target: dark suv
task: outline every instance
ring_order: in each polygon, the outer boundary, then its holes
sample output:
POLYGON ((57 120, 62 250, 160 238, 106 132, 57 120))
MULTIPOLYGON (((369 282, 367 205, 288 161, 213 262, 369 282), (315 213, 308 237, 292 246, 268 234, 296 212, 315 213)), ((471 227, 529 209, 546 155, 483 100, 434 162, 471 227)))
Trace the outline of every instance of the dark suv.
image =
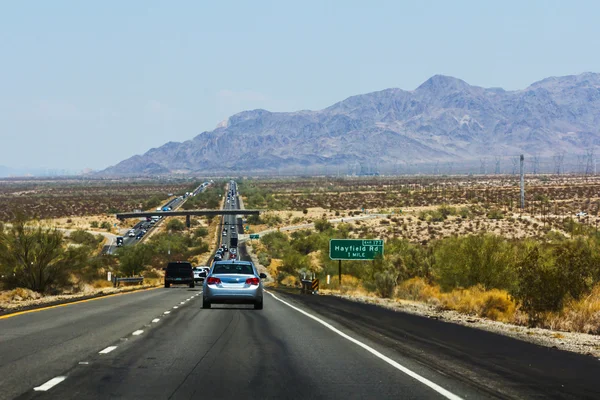
POLYGON ((190 288, 194 288, 195 286, 193 270, 191 263, 183 261, 177 261, 175 262, 170 262, 165 270, 165 288, 169 288, 171 284, 187 284, 190 288))

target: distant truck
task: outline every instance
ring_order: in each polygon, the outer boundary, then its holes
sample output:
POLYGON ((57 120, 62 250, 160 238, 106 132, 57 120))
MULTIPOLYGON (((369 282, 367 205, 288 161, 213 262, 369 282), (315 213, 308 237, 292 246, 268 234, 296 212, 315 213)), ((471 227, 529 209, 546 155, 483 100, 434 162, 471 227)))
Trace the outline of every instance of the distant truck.
POLYGON ((236 234, 232 234, 230 238, 230 248, 239 246, 238 245, 238 235, 236 234))

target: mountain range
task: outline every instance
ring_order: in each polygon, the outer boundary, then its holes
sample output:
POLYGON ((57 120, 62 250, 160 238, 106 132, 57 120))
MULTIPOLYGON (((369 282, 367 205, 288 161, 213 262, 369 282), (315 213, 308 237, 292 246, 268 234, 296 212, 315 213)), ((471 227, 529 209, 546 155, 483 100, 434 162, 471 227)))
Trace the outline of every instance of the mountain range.
POLYGON ((350 97, 319 111, 271 112, 261 109, 241 112, 220 123, 214 130, 202 133, 185 142, 169 142, 142 155, 136 155, 100 172, 104 175, 112 175, 229 172, 305 171, 309 168, 340 167, 369 164, 390 165, 401 163, 468 162, 491 156, 512 156, 524 153, 549 158, 558 153, 580 154, 600 143, 600 73, 585 73, 578 75, 546 78, 522 90, 508 91, 498 88, 484 88, 470 85, 462 80, 444 75, 433 76, 413 91, 394 88, 350 97))

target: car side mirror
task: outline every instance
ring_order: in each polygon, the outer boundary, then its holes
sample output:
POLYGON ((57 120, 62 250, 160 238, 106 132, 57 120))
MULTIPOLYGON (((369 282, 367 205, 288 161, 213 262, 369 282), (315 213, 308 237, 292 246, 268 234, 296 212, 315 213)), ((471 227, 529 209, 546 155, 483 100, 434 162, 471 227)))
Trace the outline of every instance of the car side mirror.
POLYGON ((260 273, 259 276, 261 279, 266 279, 267 277, 268 276, 264 273, 260 273))

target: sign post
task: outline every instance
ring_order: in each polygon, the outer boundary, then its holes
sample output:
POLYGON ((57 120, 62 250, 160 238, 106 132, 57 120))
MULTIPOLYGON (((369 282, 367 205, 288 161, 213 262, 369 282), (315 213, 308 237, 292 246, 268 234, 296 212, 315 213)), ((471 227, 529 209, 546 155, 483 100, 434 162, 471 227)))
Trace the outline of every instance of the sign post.
POLYGON ((329 248, 329 255, 331 260, 339 260, 338 273, 340 288, 342 284, 342 260, 373 260, 378 257, 383 257, 384 253, 384 244, 383 240, 377 239, 330 239, 329 248))

